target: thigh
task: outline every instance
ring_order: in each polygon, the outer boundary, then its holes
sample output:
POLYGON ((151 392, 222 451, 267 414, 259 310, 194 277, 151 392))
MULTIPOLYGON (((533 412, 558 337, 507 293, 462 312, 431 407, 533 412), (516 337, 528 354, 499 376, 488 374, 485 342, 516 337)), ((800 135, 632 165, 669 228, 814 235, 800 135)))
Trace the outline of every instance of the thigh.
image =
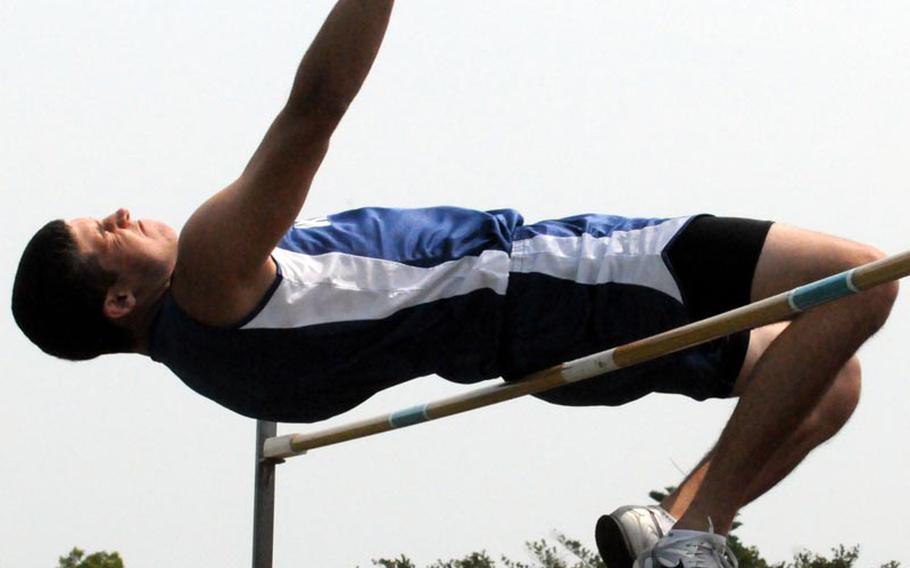
POLYGON ((872 247, 846 239, 817 232, 781 224, 776 222, 769 231, 756 266, 751 293, 751 301, 757 301, 876 259, 880 254, 872 247))
MULTIPOLYGON (((750 301, 757 301, 792 289, 796 287, 876 259, 878 252, 871 247, 850 240, 813 231, 776 223, 770 228, 757 263, 753 280, 750 301)), ((768 347, 788 326, 790 322, 781 322, 751 330, 750 342, 733 390, 733 396, 740 396, 748 386, 753 369, 768 347)))

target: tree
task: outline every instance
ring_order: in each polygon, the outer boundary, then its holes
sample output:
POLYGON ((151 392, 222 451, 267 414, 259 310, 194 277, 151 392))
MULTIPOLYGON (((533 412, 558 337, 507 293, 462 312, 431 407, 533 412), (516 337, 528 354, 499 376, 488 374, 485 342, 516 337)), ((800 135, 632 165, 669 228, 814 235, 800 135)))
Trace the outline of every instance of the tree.
POLYGON ((513 561, 502 556, 503 564, 508 568, 606 568, 598 554, 584 547, 579 541, 571 539, 561 533, 556 532, 554 537, 557 543, 563 550, 548 543, 544 538, 538 541, 525 543, 526 548, 538 564, 528 564, 513 561))
MULTIPOLYGON (((545 539, 526 543, 526 547, 533 560, 529 563, 516 561, 502 555, 500 565, 484 551, 472 553, 460 559, 438 560, 425 568, 607 568, 597 554, 583 547, 579 542, 557 533, 555 537, 556 544, 552 544, 545 539)), ((790 562, 770 563, 762 557, 756 547, 743 545, 737 536, 730 536, 730 546, 739 560, 739 568, 854 568, 858 566, 859 546, 847 547, 841 545, 832 549, 830 558, 824 555, 809 551, 799 552, 790 562)), ((385 568, 418 568, 411 560, 403 555, 396 559, 385 559, 373 560, 373 565, 385 568)), ((900 568, 900 562, 890 561, 879 568, 900 568)))
MULTIPOLYGON (((607 568, 598 554, 587 549, 578 541, 556 532, 554 538, 557 544, 551 544, 545 539, 525 543, 532 560, 530 564, 517 561, 501 556, 502 568, 607 568)), ((800 552, 789 562, 771 563, 764 559, 756 547, 744 544, 737 535, 730 534, 728 538, 729 547, 738 560, 738 568, 855 568, 859 557, 859 546, 847 547, 840 545, 832 549, 830 558, 811 551, 800 552)), ((471 553, 462 559, 438 560, 425 568, 501 568, 485 551, 471 553)), ((404 555, 398 558, 373 560, 373 565, 385 568, 418 568, 411 560, 404 555)), ((664 491, 650 491, 649 496, 660 503, 675 487, 666 487, 664 491)), ((900 562, 890 561, 879 568, 900 568, 900 562)), ((741 526, 741 522, 734 522, 733 531, 741 526)))
MULTIPOLYGON (((557 532, 553 537, 557 544, 552 544, 545 539, 525 543, 526 548, 533 560, 530 564, 502 556, 500 565, 484 551, 470 553, 461 559, 438 560, 425 568, 598 568, 607 568, 597 553, 584 547, 580 542, 557 532)), ((403 555, 396 559, 383 559, 373 560, 373 565, 385 568, 418 568, 411 560, 403 555)))
MULTIPOLYGON (((743 544, 739 537, 731 533, 741 526, 742 522, 734 521, 728 540, 728 545, 738 561, 739 568, 853 568, 859 557, 859 545, 848 548, 841 544, 831 550, 832 555, 830 559, 820 554, 809 551, 803 551, 796 554, 792 562, 770 563, 763 558, 756 547, 743 544)), ((675 486, 664 487, 665 491, 650 491, 649 496, 659 503, 670 493, 676 490, 675 486)), ((900 562, 891 561, 881 566, 881 568, 900 568, 900 562)))
POLYGON ((414 564, 406 557, 403 555, 397 559, 374 559, 372 562, 374 566, 380 566, 383 568, 416 568, 414 564))
POLYGON ((122 560, 117 552, 110 553, 104 552, 100 552, 94 553, 86 557, 84 551, 74 547, 67 556, 59 558, 58 564, 58 568, 124 568, 122 560))

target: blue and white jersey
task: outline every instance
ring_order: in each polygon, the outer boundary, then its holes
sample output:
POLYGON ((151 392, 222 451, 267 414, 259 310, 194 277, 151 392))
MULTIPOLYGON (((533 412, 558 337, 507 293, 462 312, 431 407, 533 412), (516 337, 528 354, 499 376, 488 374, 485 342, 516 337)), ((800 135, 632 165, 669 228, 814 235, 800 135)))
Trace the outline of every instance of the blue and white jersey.
POLYGON ((194 322, 168 295, 153 326, 150 347, 151 358, 167 365, 192 389, 243 415, 285 422, 310 422, 325 419, 350 409, 384 388, 424 375, 437 374, 451 381, 469 383, 509 374, 521 349, 515 348, 510 319, 528 321, 537 313, 546 313, 552 304, 518 289, 521 306, 509 301, 511 279, 532 282, 517 275, 535 275, 585 286, 616 284, 647 287, 678 304, 679 291, 660 253, 687 220, 641 219, 589 215, 523 226, 522 216, 514 210, 476 211, 446 206, 422 209, 363 208, 298 223, 288 231, 272 254, 279 273, 258 307, 236 326, 210 327, 194 322), (519 319, 509 314, 521 310, 519 319))

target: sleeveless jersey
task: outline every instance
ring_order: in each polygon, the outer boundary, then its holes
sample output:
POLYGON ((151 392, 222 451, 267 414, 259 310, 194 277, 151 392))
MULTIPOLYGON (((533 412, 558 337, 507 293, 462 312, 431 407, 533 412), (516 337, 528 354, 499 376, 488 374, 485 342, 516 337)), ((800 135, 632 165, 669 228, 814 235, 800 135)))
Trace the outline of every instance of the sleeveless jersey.
MULTIPOLYGON (((420 209, 363 208, 298 223, 288 231, 271 255, 278 269, 275 282, 254 311, 234 326, 208 327, 193 320, 167 295, 153 324, 149 348, 152 359, 164 363, 192 389, 234 411, 251 417, 286 422, 311 422, 328 418, 354 407, 382 389, 431 373, 455 382, 471 383, 500 376, 510 378, 688 322, 680 290, 664 251, 691 218, 643 219, 588 214, 525 225, 519 213, 511 209, 483 212, 451 207, 420 209)), ((659 388, 630 375, 627 381, 620 372, 590 393, 585 386, 579 397, 552 399, 563 404, 620 404, 659 388)))

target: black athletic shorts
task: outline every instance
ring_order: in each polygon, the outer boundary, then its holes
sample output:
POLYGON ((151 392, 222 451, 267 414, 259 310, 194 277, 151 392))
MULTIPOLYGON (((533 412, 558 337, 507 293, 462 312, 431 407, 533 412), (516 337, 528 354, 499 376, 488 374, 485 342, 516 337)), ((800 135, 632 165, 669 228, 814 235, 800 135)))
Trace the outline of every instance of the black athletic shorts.
MULTIPOLYGON (((685 219, 650 220, 595 216, 581 216, 527 226, 530 233, 555 234, 569 226, 574 230, 581 227, 596 239, 599 224, 612 223, 608 233, 600 233, 606 245, 598 249, 591 239, 577 247, 579 252, 567 252, 571 247, 559 243, 559 262, 566 263, 566 255, 578 254, 579 276, 573 281, 526 269, 520 264, 510 277, 507 299, 507 333, 503 348, 504 378, 512 381, 536 370, 604 350, 749 304, 755 267, 772 222, 704 215, 685 219), (589 274, 593 253, 595 260, 616 273, 605 276, 589 274)), ((649 362, 534 395, 553 403, 576 406, 623 404, 653 392, 682 394, 698 400, 729 397, 746 355, 750 333, 743 332, 649 362)), ((519 247, 513 255, 523 254, 519 247)))

